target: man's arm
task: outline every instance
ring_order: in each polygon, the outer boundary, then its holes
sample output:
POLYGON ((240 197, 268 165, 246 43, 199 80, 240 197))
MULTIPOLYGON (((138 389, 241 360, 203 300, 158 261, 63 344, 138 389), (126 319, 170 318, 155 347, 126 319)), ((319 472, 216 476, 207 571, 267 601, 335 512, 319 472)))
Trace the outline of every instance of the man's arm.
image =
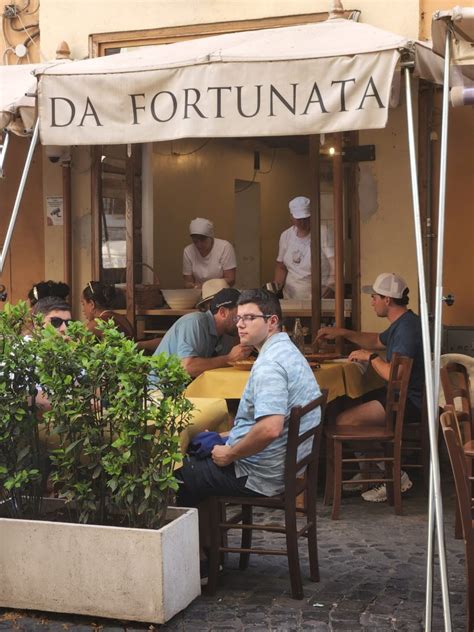
POLYGON ((207 370, 227 367, 230 363, 239 361, 248 358, 252 351, 252 347, 247 346, 240 344, 238 344, 232 348, 228 354, 209 358, 199 357, 188 357, 182 358, 182 364, 186 371, 194 378, 207 370))
POLYGON ((212 454, 212 458, 215 464, 221 467, 228 465, 236 460, 251 456, 260 452, 282 434, 284 426, 284 415, 269 415, 258 420, 252 428, 242 439, 232 446, 227 445, 221 446, 216 445, 213 449, 212 454))
POLYGON ((337 337, 341 336, 359 346, 365 349, 384 349, 385 347, 380 340, 378 333, 364 332, 355 331, 343 328, 331 327, 323 327, 317 332, 316 341, 320 342, 324 340, 333 340, 337 337))
POLYGON ((236 274, 236 268, 231 268, 233 269, 228 269, 223 271, 223 277, 230 287, 231 287, 235 284, 236 274))
POLYGON ((287 272, 288 272, 286 266, 282 262, 276 261, 273 281, 280 287, 284 286, 286 280, 287 272))
MULTIPOLYGON (((385 380, 388 381, 390 373, 390 363, 385 360, 379 356, 371 361, 371 365, 376 372, 385 380)), ((352 352, 349 356, 349 361, 365 361, 369 362, 369 360, 372 350, 361 349, 352 352)))

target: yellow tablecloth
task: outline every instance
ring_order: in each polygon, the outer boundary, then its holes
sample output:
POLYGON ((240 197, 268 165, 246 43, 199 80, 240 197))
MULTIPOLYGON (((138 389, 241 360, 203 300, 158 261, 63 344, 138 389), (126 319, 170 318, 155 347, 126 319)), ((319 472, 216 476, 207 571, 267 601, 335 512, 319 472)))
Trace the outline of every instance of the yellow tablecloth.
POLYGON ((358 363, 346 362, 342 364, 344 375, 345 387, 346 395, 351 398, 356 398, 368 392, 384 386, 387 383, 369 366, 365 373, 362 372, 357 364, 358 363))
MULTIPOLYGON (((199 376, 186 388, 186 397, 214 397, 230 399, 240 399, 242 395, 249 376, 249 371, 245 371, 233 368, 223 368, 206 371, 199 376)), ((345 394, 346 390, 345 386, 343 365, 337 364, 332 364, 326 363, 321 365, 321 368, 315 370, 315 376, 321 388, 327 388, 329 391, 328 401, 345 394)))
MULTIPOLYGON (((353 363, 334 363, 326 362, 321 364, 321 368, 314 371, 316 379, 321 388, 328 389, 328 402, 340 396, 347 395, 352 398, 360 396, 371 390, 383 385, 383 380, 370 368, 363 374, 360 367, 353 363)), ((242 395, 249 377, 249 372, 232 368, 223 368, 206 371, 199 376, 186 388, 186 397, 210 397, 230 399, 240 399, 242 395)))
POLYGON ((224 432, 230 429, 227 404, 225 398, 207 397, 193 397, 189 396, 188 399, 194 404, 195 408, 192 413, 192 418, 189 426, 180 434, 180 442, 182 453, 186 452, 189 443, 196 434, 204 430, 210 430, 220 432, 224 432))

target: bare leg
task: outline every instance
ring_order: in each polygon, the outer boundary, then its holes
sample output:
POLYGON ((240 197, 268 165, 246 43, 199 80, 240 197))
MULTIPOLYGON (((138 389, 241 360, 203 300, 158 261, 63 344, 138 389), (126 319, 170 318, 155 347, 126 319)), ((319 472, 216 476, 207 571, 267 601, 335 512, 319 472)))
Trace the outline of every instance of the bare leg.
MULTIPOLYGON (((356 428, 371 426, 383 426, 385 423, 385 409, 379 401, 375 400, 352 407, 339 414, 336 419, 336 428, 340 429, 351 428, 356 428)), ((362 452, 367 449, 367 443, 360 442, 358 445, 355 441, 353 444, 355 452, 362 452)), ((383 452, 379 444, 374 443, 371 447, 370 453, 375 455, 378 451, 382 457, 383 452)), ((362 470, 362 465, 360 462, 359 465, 362 470)))

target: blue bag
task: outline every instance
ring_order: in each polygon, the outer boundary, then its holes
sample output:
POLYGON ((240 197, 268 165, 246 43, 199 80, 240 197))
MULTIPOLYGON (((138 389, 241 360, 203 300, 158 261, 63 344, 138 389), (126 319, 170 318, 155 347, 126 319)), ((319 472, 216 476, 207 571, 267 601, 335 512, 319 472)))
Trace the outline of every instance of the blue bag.
POLYGON ((226 439, 222 438, 219 433, 211 431, 205 431, 197 434, 192 440, 188 447, 187 453, 199 459, 203 459, 211 455, 212 450, 215 445, 226 445, 226 439))

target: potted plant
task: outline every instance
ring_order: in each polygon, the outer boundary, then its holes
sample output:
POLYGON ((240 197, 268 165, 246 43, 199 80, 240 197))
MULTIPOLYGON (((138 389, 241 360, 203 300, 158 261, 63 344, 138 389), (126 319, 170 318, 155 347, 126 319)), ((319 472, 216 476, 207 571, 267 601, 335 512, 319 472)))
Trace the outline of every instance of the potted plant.
MULTIPOLYGON (((100 324, 104 336, 99 341, 80 323, 70 323, 67 338, 58 335, 52 327, 34 327, 27 340, 23 339, 15 360, 21 367, 29 365, 32 373, 27 390, 15 389, 18 415, 29 418, 28 431, 18 444, 19 454, 31 435, 39 436, 34 392, 39 384, 51 405, 42 418, 49 435, 49 480, 58 498, 43 504, 43 520, 23 519, 36 516, 31 512, 18 519, 12 516, 12 472, 8 469, 2 480, 4 505, 10 517, 0 519, 0 565, 6 570, 6 580, 0 584, 0 605, 163 623, 187 605, 200 593, 197 511, 169 507, 176 487, 173 471, 180 459, 179 434, 188 423, 192 406, 182 393, 189 378, 177 358, 164 356, 145 357, 109 323, 100 324), (45 521, 44 514, 52 505, 55 512, 45 521), (150 382, 158 388, 159 396, 152 396, 150 382)), ((0 314, 0 335, 11 351, 26 320, 25 307, 7 308, 6 315, 0 314)), ((0 376, 0 396, 7 392, 13 401, 10 374, 15 374, 16 363, 10 361, 0 376)), ((46 477, 33 459, 26 469, 29 486, 44 484, 46 477)), ((26 483, 16 489, 16 495, 27 498, 31 495, 26 483)), ((27 453, 34 456, 36 447, 27 453)))

